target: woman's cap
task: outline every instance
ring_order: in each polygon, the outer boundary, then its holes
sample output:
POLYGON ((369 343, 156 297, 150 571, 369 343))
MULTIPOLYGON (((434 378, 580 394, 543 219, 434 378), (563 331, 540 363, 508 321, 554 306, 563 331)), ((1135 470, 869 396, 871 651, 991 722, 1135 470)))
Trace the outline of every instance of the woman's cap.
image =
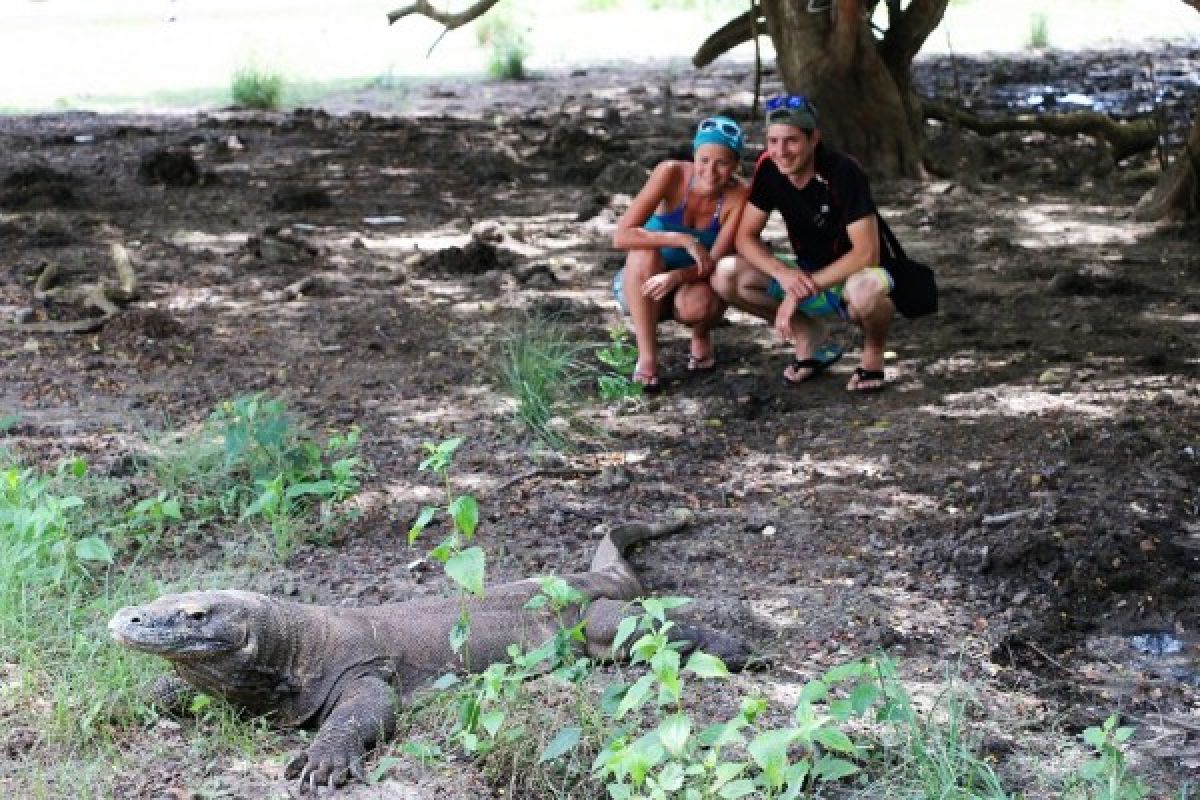
POLYGON ((722 145, 731 150, 737 156, 741 155, 744 142, 744 135, 739 125, 733 120, 724 116, 714 116, 702 120, 699 124, 693 142, 693 151, 706 144, 717 144, 722 145))

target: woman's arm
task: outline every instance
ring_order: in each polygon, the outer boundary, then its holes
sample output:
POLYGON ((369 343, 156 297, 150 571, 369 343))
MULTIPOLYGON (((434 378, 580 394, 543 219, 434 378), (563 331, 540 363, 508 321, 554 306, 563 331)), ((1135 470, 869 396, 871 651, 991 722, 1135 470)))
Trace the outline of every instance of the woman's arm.
POLYGON ((686 247, 689 241, 694 241, 691 236, 681 232, 647 231, 643 227, 661 203, 679 193, 673 190, 685 180, 686 167, 681 161, 665 161, 656 166, 645 184, 618 222, 613 238, 613 246, 621 250, 643 249, 653 249, 673 247, 686 247))

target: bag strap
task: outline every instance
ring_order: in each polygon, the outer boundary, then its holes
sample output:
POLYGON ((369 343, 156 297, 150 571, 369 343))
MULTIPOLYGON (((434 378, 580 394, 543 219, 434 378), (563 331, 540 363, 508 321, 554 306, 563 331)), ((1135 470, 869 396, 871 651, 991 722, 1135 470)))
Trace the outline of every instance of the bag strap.
POLYGON ((885 244, 890 249, 897 260, 904 261, 908 258, 901 244, 882 216, 877 209, 876 214, 878 222, 879 228, 885 244))

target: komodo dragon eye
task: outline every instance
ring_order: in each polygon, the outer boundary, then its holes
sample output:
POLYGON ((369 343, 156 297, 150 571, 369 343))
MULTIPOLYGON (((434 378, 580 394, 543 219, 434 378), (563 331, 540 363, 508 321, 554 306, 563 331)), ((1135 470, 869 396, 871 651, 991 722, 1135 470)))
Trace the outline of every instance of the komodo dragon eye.
POLYGON ((203 621, 208 616, 208 612, 206 610, 198 609, 189 609, 184 612, 185 616, 190 620, 195 621, 203 621))

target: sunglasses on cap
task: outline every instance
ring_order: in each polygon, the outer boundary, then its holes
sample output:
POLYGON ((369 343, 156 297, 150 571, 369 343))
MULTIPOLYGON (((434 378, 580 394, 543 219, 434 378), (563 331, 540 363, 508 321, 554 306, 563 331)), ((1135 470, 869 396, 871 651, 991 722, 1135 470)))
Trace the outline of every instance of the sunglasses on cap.
POLYGON ((768 98, 765 107, 766 111, 769 112, 781 109, 809 111, 815 114, 816 110, 815 108, 806 96, 794 94, 782 94, 768 98))
POLYGON ((739 126, 729 119, 711 117, 703 120, 698 124, 697 132, 705 132, 715 130, 732 139, 740 140, 742 132, 739 126))

